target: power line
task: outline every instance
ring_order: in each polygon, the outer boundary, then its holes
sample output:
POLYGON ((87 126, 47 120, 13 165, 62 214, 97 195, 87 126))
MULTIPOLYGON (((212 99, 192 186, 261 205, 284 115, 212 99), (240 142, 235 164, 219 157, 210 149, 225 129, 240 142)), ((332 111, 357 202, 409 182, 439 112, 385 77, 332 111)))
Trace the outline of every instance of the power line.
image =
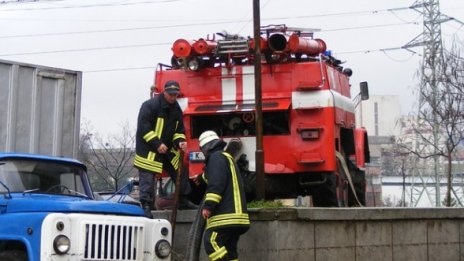
MULTIPOLYGON (((88 51, 100 50, 111 49, 132 48, 152 46, 163 45, 168 45, 172 43, 156 43, 133 45, 114 46, 104 47, 88 48, 76 49, 60 50, 56 50, 33 52, 22 53, 4 54, 0 54, 0 56, 28 55, 40 54, 57 53, 71 52, 88 51)), ((418 24, 416 23, 398 23, 396 24, 392 24, 378 25, 357 27, 343 28, 334 29, 326 30, 321 30, 321 32, 328 32, 346 30, 366 29, 393 26, 403 25, 408 24, 418 24)), ((28 35, 8 36, 0 37, 1 38, 24 37, 45 36, 52 35, 56 34, 43 34, 37 35, 28 35)), ((364 52, 366 53, 376 51, 387 50, 385 49, 380 49, 376 50, 354 51, 348 52, 344 52, 344 54, 351 53, 355 53, 364 52)), ((99 31, 89 31, 85 32, 83 31, 81 32, 77 32, 59 33, 62 34, 85 33, 95 33, 99 31)), ((166 26, 169 27, 182 27, 182 25, 174 25, 172 26, 166 26)), ((117 30, 131 30, 129 29, 114 29, 117 30)), ((137 28, 143 30, 149 28, 137 28)), ((188 24, 184 26, 189 26, 188 24)))
MULTIPOLYGON (((160 26, 138 27, 125 28, 111 29, 98 30, 80 31, 67 32, 49 33, 31 34, 19 35, 10 35, 0 36, 0 39, 11 38, 41 37, 50 36, 68 35, 79 34, 102 33, 118 32, 127 31, 142 30, 163 29, 167 28, 190 27, 194 27, 199 26, 210 25, 212 22, 204 22, 206 23, 201 23, 191 24, 193 23, 160 26)), ((418 25, 418 22, 406 22, 404 23, 388 24, 367 26, 351 27, 334 29, 322 30, 320 31, 326 32, 346 30, 352 30, 385 27, 402 25, 411 24, 418 25)), ((232 21, 214 22, 214 24, 227 24, 245 22, 247 22, 243 20, 239 21, 232 21)))
POLYGON ((136 70, 154 69, 155 69, 155 66, 152 66, 148 67, 132 67, 120 68, 106 69, 96 70, 82 71, 85 73, 92 73, 109 72, 121 71, 136 70))
POLYGON ((127 48, 142 47, 154 46, 165 45, 169 45, 173 43, 152 43, 150 44, 126 45, 120 46, 100 47, 90 48, 74 49, 60 50, 44 51, 32 52, 18 53, 4 54, 0 54, 0 56, 16 56, 27 55, 46 54, 57 53, 74 52, 91 51, 98 50, 119 49, 127 48))
POLYGON ((398 50, 405 50, 417 55, 421 56, 421 55, 403 46, 401 47, 396 47, 386 48, 374 49, 360 50, 350 51, 340 52, 336 52, 336 54, 349 54, 362 53, 366 54, 376 52, 384 52, 398 50))
MULTIPOLYGON (((39 1, 37 0, 6 0, 2 0, 4 1, 0 1, 0 5, 9 4, 17 4, 32 3, 32 2, 36 3, 39 1)), ((64 0, 42 0, 42 2, 46 1, 47 2, 51 2, 66 1, 64 0)))
MULTIPOLYGON (((137 30, 147 30, 167 28, 186 27, 194 27, 213 24, 223 24, 240 23, 244 22, 247 23, 251 20, 237 20, 235 21, 212 21, 197 23, 192 23, 172 25, 159 26, 137 27, 129 28, 107 29, 100 30, 82 31, 69 32, 47 33, 34 34, 20 35, 12 35, 0 36, 1 39, 10 38, 33 37, 53 36, 78 34, 99 33, 117 32, 137 30)), ((393 11, 410 9, 410 7, 399 7, 390 9, 367 11, 346 12, 334 13, 329 13, 317 15, 294 16, 290 17, 278 17, 263 19, 264 20, 278 20, 289 19, 312 18, 335 16, 355 15, 366 14, 378 14, 382 12, 393 12, 393 11)), ((327 32, 331 31, 350 30, 383 27, 395 25, 402 25, 400 24, 392 24, 390 25, 377 25, 373 26, 357 27, 337 29, 323 30, 327 32)), ((135 3, 125 3, 126 4, 132 4, 147 3, 145 2, 139 2, 135 3)), ((403 24, 416 24, 418 23, 412 22, 406 22, 403 24)), ((63 0, 49 0, 52 1, 65 1, 63 0)), ((178 1, 176 0, 163 0, 166 1, 178 1)), ((123 5, 124 3, 119 3, 123 5)), ((152 3, 151 1, 148 2, 152 3)))
MULTIPOLYGON (((59 53, 72 52, 89 51, 100 50, 113 49, 130 48, 145 47, 149 46, 168 45, 173 44, 171 43, 164 42, 162 43, 154 43, 134 45, 112 46, 105 47, 85 48, 78 49, 58 50, 54 50, 34 52, 19 53, 5 54, 0 54, 0 56, 4 56, 27 55, 42 54, 59 53)), ((358 29, 375 28, 381 27, 392 26, 397 26, 402 24, 390 24, 388 25, 378 25, 366 27, 359 27, 358 29)), ((355 26, 351 28, 345 28, 328 30, 328 31, 351 30, 357 29, 355 26)), ((344 52, 347 53, 351 53, 358 52, 360 51, 356 51, 352 52, 344 52)))
POLYGON ((153 0, 149 1, 144 1, 132 3, 129 2, 123 3, 99 4, 78 5, 70 6, 62 6, 48 7, 26 8, 22 8, 6 9, 0 10, 1 11, 31 11, 46 10, 67 9, 87 8, 100 7, 104 7, 125 6, 135 5, 146 4, 157 4, 164 3, 182 1, 180 0, 153 0))
MULTIPOLYGON (((67 32, 51 33, 34 34, 20 35, 12 35, 0 36, 0 38, 11 38, 34 37, 52 36, 65 35, 79 34, 98 33, 103 33, 116 32, 127 31, 142 30, 163 29, 168 28, 189 27, 202 26, 211 24, 211 22, 204 22, 206 23, 201 23, 191 24, 193 23, 183 24, 170 25, 160 26, 138 27, 127 28, 111 29, 98 30, 82 31, 67 32)), ((240 22, 242 21, 226 21, 222 22, 216 22, 213 24, 227 24, 240 22)))
POLYGON ((419 23, 417 22, 404 22, 402 23, 386 24, 372 25, 368 26, 350 27, 341 28, 333 29, 321 30, 321 32, 330 32, 339 31, 352 30, 367 29, 384 27, 397 26, 404 25, 408 25, 410 24, 415 25, 419 25, 419 23))

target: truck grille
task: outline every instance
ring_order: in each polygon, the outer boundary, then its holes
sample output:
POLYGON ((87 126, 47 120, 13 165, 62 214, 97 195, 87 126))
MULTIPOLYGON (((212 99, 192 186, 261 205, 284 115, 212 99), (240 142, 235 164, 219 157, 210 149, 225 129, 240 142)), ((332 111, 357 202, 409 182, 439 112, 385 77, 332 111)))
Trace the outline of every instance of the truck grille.
POLYGON ((143 255, 143 226, 137 225, 107 224, 85 224, 85 246, 84 259, 87 260, 137 260, 139 254, 139 260, 141 260, 141 255, 143 255))

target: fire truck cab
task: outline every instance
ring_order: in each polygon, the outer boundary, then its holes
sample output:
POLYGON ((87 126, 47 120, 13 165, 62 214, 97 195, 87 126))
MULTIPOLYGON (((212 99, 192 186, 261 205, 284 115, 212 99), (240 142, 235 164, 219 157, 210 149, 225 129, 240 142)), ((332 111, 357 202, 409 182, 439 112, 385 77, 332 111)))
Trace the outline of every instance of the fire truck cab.
MULTIPOLYGON (((349 78, 352 73, 350 69, 342 67, 340 61, 331 56, 323 40, 312 38, 315 30, 289 27, 284 25, 262 26, 259 47, 262 54, 261 65, 264 165, 266 198, 287 198, 310 195, 314 206, 353 206, 365 204, 365 183, 364 164, 370 160, 367 142, 367 133, 364 128, 355 128, 355 102, 351 99, 349 78)), ((159 93, 167 80, 175 80, 180 83, 181 91, 178 101, 183 109, 188 145, 188 157, 189 175, 196 175, 202 172, 204 157, 198 146, 198 137, 204 130, 213 130, 226 141, 239 138, 242 147, 237 155, 237 163, 249 189, 247 199, 252 199, 254 194, 256 165, 255 161, 256 135, 254 51, 255 45, 253 39, 224 33, 219 35, 221 39, 176 40, 172 46, 173 56, 170 65, 158 64, 152 94, 159 93)), ((363 90, 367 90, 367 83, 363 83, 363 90)), ((363 93, 363 100, 368 96, 363 93)))

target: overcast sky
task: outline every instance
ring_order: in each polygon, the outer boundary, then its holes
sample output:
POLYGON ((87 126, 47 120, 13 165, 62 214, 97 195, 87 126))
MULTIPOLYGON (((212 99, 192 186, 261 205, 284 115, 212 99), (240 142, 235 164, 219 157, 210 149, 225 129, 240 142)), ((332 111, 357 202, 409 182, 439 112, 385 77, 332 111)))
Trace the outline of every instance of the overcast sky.
MULTIPOLYGON (((153 81, 154 70, 157 63, 170 63, 172 43, 178 38, 195 39, 202 38, 224 30, 246 36, 252 36, 252 0, 79 0, 54 0, 33 2, 4 0, 0 2, 0 59, 37 64, 74 70, 83 71, 83 88, 81 121, 90 123, 94 130, 104 134, 118 134, 122 123, 128 121, 134 129, 140 104, 149 97, 149 89, 153 81)), ((261 25, 284 24, 288 26, 322 29, 314 36, 324 40, 334 56, 345 62, 344 66, 352 69, 354 73, 351 79, 354 93, 359 91, 359 82, 368 80, 371 95, 399 95, 403 113, 410 111, 415 101, 413 91, 419 80, 416 75, 422 59, 422 47, 414 48, 415 54, 404 50, 390 50, 404 46, 423 31, 421 14, 408 8, 415 0, 330 0, 318 1, 296 0, 261 0, 261 25)), ((464 0, 440 0, 441 12, 464 22, 464 0)), ((459 23, 451 21, 442 25, 443 39, 447 47, 455 38, 464 41, 464 27, 459 23)))

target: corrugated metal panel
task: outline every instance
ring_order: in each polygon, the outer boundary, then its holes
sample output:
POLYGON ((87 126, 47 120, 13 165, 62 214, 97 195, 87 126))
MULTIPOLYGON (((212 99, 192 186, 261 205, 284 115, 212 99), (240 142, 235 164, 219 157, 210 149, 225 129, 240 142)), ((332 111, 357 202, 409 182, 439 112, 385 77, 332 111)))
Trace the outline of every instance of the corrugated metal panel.
POLYGON ((0 151, 36 153, 56 156, 77 157, 79 134, 82 72, 0 60, 0 151))

